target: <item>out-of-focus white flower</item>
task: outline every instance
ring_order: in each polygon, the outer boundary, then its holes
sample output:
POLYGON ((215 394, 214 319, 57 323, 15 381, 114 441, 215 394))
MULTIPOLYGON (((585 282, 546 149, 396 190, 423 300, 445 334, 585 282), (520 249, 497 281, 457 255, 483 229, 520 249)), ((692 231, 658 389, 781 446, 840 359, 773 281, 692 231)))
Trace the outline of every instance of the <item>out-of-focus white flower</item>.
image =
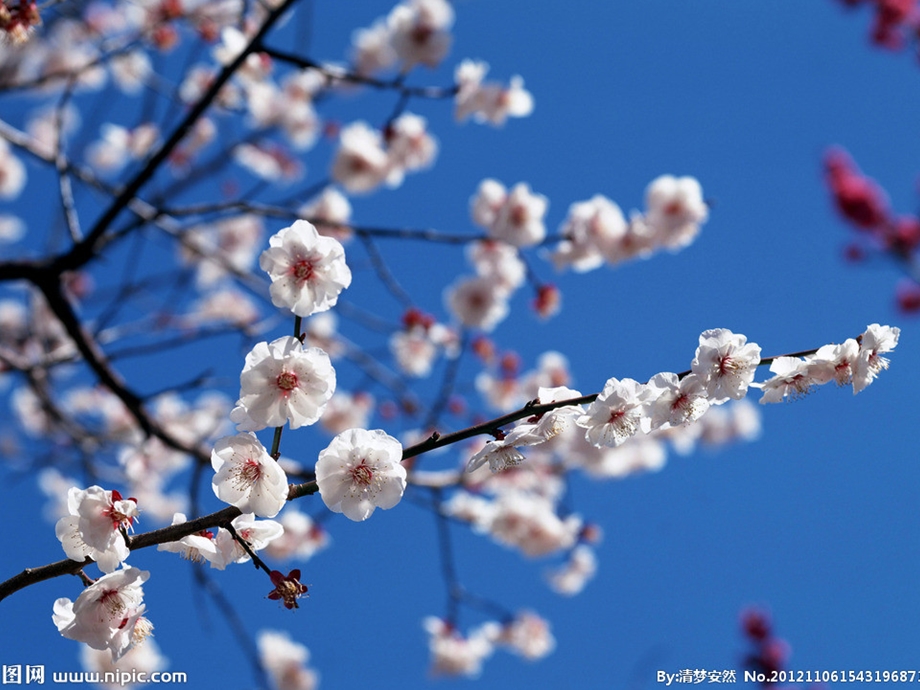
POLYGON ((9 200, 18 197, 26 182, 26 167, 13 153, 11 148, 5 139, 0 138, 0 198, 9 200))
POLYGON ((161 653, 153 639, 146 639, 143 644, 131 648, 117 661, 113 661, 111 653, 106 650, 97 650, 85 645, 81 646, 80 657, 82 667, 85 671, 98 674, 100 678, 99 686, 108 690, 129 690, 137 687, 142 683, 130 683, 131 678, 149 678, 152 673, 164 670, 168 665, 168 661, 161 653), (110 678, 113 682, 105 682, 105 678, 110 678))
POLYGON ((572 204, 565 219, 560 227, 560 234, 565 238, 555 249, 550 257, 558 270, 570 266, 577 272, 585 272, 601 266, 605 259, 609 259, 615 255, 614 249, 622 240, 627 233, 627 222, 619 206, 602 195, 596 195, 589 200, 572 204))
POLYGON ((582 524, 581 518, 573 514, 563 519, 557 515, 552 502, 542 497, 509 490, 501 494, 495 502, 495 513, 488 527, 490 535, 500 543, 517 548, 528 557, 540 557, 572 547, 575 543, 582 524))
POLYGON ((360 391, 353 394, 337 391, 330 400, 320 422, 321 426, 331 434, 337 434, 352 428, 365 428, 374 409, 374 399, 372 395, 360 391))
POLYGON ((398 58, 402 63, 402 71, 407 72, 417 64, 421 63, 431 68, 437 67, 447 54, 452 42, 450 30, 454 20, 454 14, 450 3, 445 0, 407 0, 393 8, 387 18, 387 26, 389 31, 391 44, 398 58))
POLYGON ((292 640, 286 632, 264 630, 259 632, 257 639, 257 645, 261 662, 271 678, 276 690, 314 690, 318 687, 319 679, 317 673, 307 666, 310 656, 308 648, 292 640))
POLYGON ((646 203, 647 209, 644 221, 655 231, 657 243, 672 249, 678 249, 690 244, 698 233, 700 224, 706 221, 708 214, 708 208, 704 200, 699 182, 693 177, 676 177, 669 175, 663 175, 652 181, 646 189, 646 203))
POLYGON ((257 431, 267 427, 277 427, 289 422, 292 429, 315 423, 320 417, 335 390, 336 376, 328 355, 318 347, 304 348, 296 337, 286 336, 270 342, 260 342, 247 354, 240 380, 240 398, 229 416, 240 431, 257 431))
POLYGON ((447 308, 458 321, 468 327, 491 331, 506 317, 509 311, 507 288, 493 278, 478 276, 461 279, 445 291, 445 300, 447 308))
POLYGON ((526 117, 532 113, 534 106, 533 96, 524 88, 524 80, 519 76, 512 77, 508 86, 494 82, 482 83, 489 66, 481 61, 464 60, 455 71, 455 82, 457 86, 457 94, 455 100, 455 118, 461 122, 470 117, 479 122, 487 122, 495 126, 502 126, 509 117, 526 117))
POLYGON ((286 559, 290 558, 309 559, 317 552, 327 547, 331 540, 326 530, 319 524, 313 521, 310 516, 297 510, 292 504, 283 510, 278 519, 283 528, 283 533, 276 539, 266 545, 265 552, 268 556, 274 559, 286 559))
POLYGON ((343 244, 351 239, 352 231, 349 225, 351 220, 352 208, 348 198, 334 187, 329 186, 313 201, 303 206, 298 210, 298 214, 303 218, 314 224, 319 234, 325 236, 334 238, 343 244))
POLYGON ((593 549, 584 544, 580 544, 572 550, 566 563, 562 567, 548 573, 547 577, 550 587, 557 593, 568 596, 573 596, 581 592, 597 571, 597 562, 593 549))
POLYGON ((602 391, 590 405, 585 413, 576 420, 577 425, 586 429, 585 436, 591 443, 600 446, 617 446, 640 431, 647 433, 650 428, 647 405, 652 395, 651 388, 628 378, 620 380, 611 377, 606 383, 602 391))
POLYGON ((698 376, 705 387, 711 403, 720 404, 730 399, 739 400, 745 396, 748 388, 754 378, 756 368, 759 364, 761 348, 756 343, 748 343, 744 335, 733 333, 727 329, 720 328, 705 331, 700 335, 698 348, 691 364, 691 371, 698 376))
POLYGON ((533 193, 527 183, 518 183, 510 191, 506 191, 503 185, 495 180, 487 179, 481 182, 477 193, 471 200, 471 212, 473 221, 485 229, 491 238, 503 241, 518 247, 531 246, 539 243, 545 238, 546 230, 543 219, 548 206, 548 201, 545 196, 533 193))
POLYGON ((63 547, 66 555, 72 560, 82 561, 89 555, 104 573, 111 573, 129 556, 129 550, 121 530, 130 529, 139 514, 135 498, 123 499, 117 490, 107 491, 97 485, 84 490, 74 487, 68 491, 68 510, 70 514, 60 519, 56 525, 55 532, 63 547))
POLYGON ((479 276, 492 278, 509 291, 515 290, 523 284, 526 278, 527 269, 516 248, 504 242, 489 240, 472 242, 468 247, 466 254, 479 276))
POLYGON ((259 319, 260 314, 258 309, 250 297, 238 290, 228 287, 221 287, 208 292, 200 299, 196 301, 189 312, 185 315, 185 319, 196 325, 203 323, 218 322, 223 322, 243 328, 250 326, 259 319))
POLYGON ((464 676, 474 678, 480 675, 483 662, 494 652, 494 643, 501 630, 497 623, 487 623, 471 632, 465 638, 452 624, 437 617, 428 617, 423 621, 423 626, 429 635, 429 648, 431 656, 431 673, 436 676, 464 676))
POLYGON ((383 183, 389 175, 391 162, 388 154, 384 147, 381 134, 360 120, 341 129, 339 144, 332 166, 332 176, 348 193, 357 194, 370 192, 383 183))
POLYGON ((344 513, 351 520, 360 521, 367 519, 377 507, 388 509, 394 507, 400 500, 406 487, 407 472, 401 463, 402 447, 398 440, 379 430, 351 429, 336 436, 325 450, 320 452, 315 468, 316 480, 321 497, 328 508, 334 512, 344 513))
POLYGON ((212 224, 207 224, 193 227, 182 236, 181 257, 184 262, 197 265, 197 282, 203 286, 212 285, 229 274, 240 273, 248 273, 263 241, 264 228, 262 219, 257 215, 246 214, 225 219, 212 224))
POLYGON ((270 295, 275 306, 289 309, 296 315, 304 317, 330 309, 337 301, 340 292, 351 284, 352 275, 345 259, 344 249, 339 241, 334 238, 320 235, 315 226, 304 220, 297 220, 294 224, 277 232, 269 240, 270 247, 261 254, 259 266, 271 276, 270 295))
POLYGON ((129 567, 103 576, 82 591, 75 602, 65 598, 58 598, 54 604, 53 620, 62 636, 82 642, 97 650, 110 650, 113 660, 117 661, 131 648, 150 634, 152 626, 143 616, 144 611, 142 583, 148 579, 149 572, 129 567))
POLYGON ((549 622, 531 611, 522 611, 517 613, 513 619, 502 627, 500 635, 497 640, 497 644, 507 647, 527 659, 532 661, 540 659, 550 654, 555 648, 556 642, 550 630, 549 622))
POLYGON ((216 474, 212 481, 212 487, 216 496, 221 500, 237 507, 244 513, 253 513, 261 517, 275 517, 286 502, 288 493, 287 477, 280 465, 272 458, 254 435, 249 432, 218 439, 211 454, 211 462, 216 474))
POLYGON ((423 117, 410 113, 403 113, 390 124, 386 132, 387 151, 390 162, 390 170, 386 182, 391 188, 400 185, 406 172, 413 172, 430 167, 434 163, 438 150, 438 144, 427 130, 427 122, 423 117))
POLYGON ((273 143, 267 144, 257 144, 243 143, 234 147, 232 154, 236 162, 257 177, 270 181, 290 181, 298 178, 304 173, 301 163, 290 155, 286 149, 279 145, 273 143))
POLYGON ((393 66, 398 58, 392 44, 390 29, 385 20, 378 20, 371 27, 357 29, 352 36, 352 50, 354 69, 360 75, 369 76, 393 66))
POLYGON ((866 331, 859 338, 859 351, 853 371, 853 386, 854 394, 859 392, 869 385, 883 369, 887 369, 889 362, 887 358, 879 356, 883 353, 892 351, 898 343, 900 329, 896 327, 882 326, 876 323, 868 326, 866 331))
POLYGON ((129 95, 137 95, 144 86, 153 70, 150 59, 144 50, 133 50, 112 55, 108 62, 108 66, 115 83, 122 92, 129 95))

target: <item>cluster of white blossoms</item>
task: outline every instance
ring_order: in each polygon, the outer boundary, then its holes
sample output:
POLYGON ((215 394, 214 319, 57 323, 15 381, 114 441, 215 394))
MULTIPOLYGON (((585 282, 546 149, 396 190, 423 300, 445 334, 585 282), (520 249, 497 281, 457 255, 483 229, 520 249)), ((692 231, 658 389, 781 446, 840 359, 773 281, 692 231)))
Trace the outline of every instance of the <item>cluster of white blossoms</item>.
POLYGON ((445 57, 452 43, 451 29, 454 19, 453 9, 447 0, 407 0, 396 5, 385 18, 378 19, 370 28, 357 29, 353 36, 353 63, 357 72, 368 76, 398 64, 404 74, 420 63, 430 68, 437 67, 445 57))
POLYGON ((509 314, 509 297, 525 282, 527 269, 519 254, 519 248, 533 245, 542 241, 546 232, 543 220, 548 204, 546 197, 532 193, 526 184, 520 183, 509 191, 497 180, 487 179, 481 182, 476 194, 471 198, 470 209, 473 222, 487 230, 488 239, 470 243, 466 256, 475 269, 475 276, 461 277, 445 291, 445 303, 449 312, 464 326, 490 332, 509 314))
POLYGON ((455 79, 457 90, 455 105, 455 117, 459 122, 471 117, 477 122, 486 122, 496 126, 502 125, 508 117, 526 117, 532 113, 534 106, 533 96, 524 88, 523 77, 513 76, 507 86, 496 82, 483 82, 489 67, 487 63, 481 61, 463 60, 455 71, 455 79))
MULTIPOLYGON (((873 324, 860 336, 838 345, 827 345, 802 358, 780 357, 772 360, 773 378, 756 384, 754 371, 762 363, 760 346, 724 328, 704 331, 689 370, 682 374, 662 371, 643 383, 634 380, 611 378, 588 405, 578 391, 562 386, 540 387, 530 406, 556 405, 551 409, 521 420, 507 430, 496 432, 494 440, 472 444, 462 485, 443 506, 445 512, 498 542, 534 559, 561 554, 565 562, 548 572, 548 582, 555 591, 568 595, 581 591, 597 569, 592 545, 600 538, 597 528, 559 504, 565 488, 561 477, 569 470, 580 469, 596 479, 618 479, 640 472, 657 471, 664 466, 668 441, 678 452, 687 453, 695 443, 719 444, 757 436, 760 426, 756 408, 744 399, 751 388, 763 389, 762 403, 800 396, 810 388, 830 381, 852 385, 855 392, 863 389, 888 363, 883 355, 896 347, 899 329, 873 324)), ((504 410, 521 404, 515 392, 523 385, 512 371, 503 381, 509 391, 499 390, 497 378, 479 387, 497 407, 504 410)), ((541 368, 520 378, 553 383, 565 378, 565 363, 549 357, 541 368)))
MULTIPOLYGON (((298 337, 289 336, 256 344, 247 356, 240 378, 240 398, 229 416, 242 433, 220 439, 212 450, 213 490, 217 497, 247 513, 270 518, 277 515, 288 499, 287 475, 252 432, 288 424, 292 430, 318 422, 324 414, 336 388, 335 372, 328 354, 320 347, 305 347, 298 337)), ((356 521, 367 519, 377 507, 387 509, 399 503, 406 486, 406 469, 401 465, 402 446, 396 439, 379 430, 352 428, 340 432, 317 459, 315 473, 320 496, 330 509, 356 521)), ((259 262, 272 280, 270 290, 273 303, 303 317, 327 311, 334 306, 341 291, 348 287, 352 279, 341 244, 336 239, 320 235, 310 223, 300 220, 272 237, 259 262)), ((212 560, 204 551, 201 557, 212 560)))
POLYGON ((483 663, 500 647, 532 661, 543 658, 553 651, 556 643, 547 621, 531 611, 521 611, 503 623, 487 621, 464 635, 451 623, 436 617, 427 617, 422 624, 429 636, 429 647, 431 659, 431 673, 435 676, 463 676, 474 678, 481 674, 483 663))
POLYGON ((427 121, 423 117, 406 112, 394 119, 382 133, 361 120, 341 129, 338 148, 333 160, 331 175, 348 192, 354 194, 369 193, 384 184, 390 187, 399 187, 407 172, 416 172, 432 166, 439 150, 437 142, 427 129, 427 121))
POLYGON ((112 660, 118 660, 130 649, 144 640, 150 633, 153 627, 144 616, 145 608, 142 585, 149 577, 149 573, 132 567, 128 567, 103 576, 82 591, 75 602, 65 598, 56 599, 53 608, 53 620, 59 631, 64 637, 82 642, 96 650, 111 650, 112 660))
POLYGON ((700 184, 695 178, 664 175, 652 181, 645 190, 646 210, 644 214, 633 211, 628 222, 618 204, 599 194, 589 200, 572 204, 567 217, 560 226, 560 233, 564 238, 549 255, 557 268, 569 267, 578 272, 590 271, 606 263, 612 265, 636 258, 646 258, 662 247, 675 251, 692 243, 699 231, 700 226, 708 217, 708 207, 703 198, 700 184))

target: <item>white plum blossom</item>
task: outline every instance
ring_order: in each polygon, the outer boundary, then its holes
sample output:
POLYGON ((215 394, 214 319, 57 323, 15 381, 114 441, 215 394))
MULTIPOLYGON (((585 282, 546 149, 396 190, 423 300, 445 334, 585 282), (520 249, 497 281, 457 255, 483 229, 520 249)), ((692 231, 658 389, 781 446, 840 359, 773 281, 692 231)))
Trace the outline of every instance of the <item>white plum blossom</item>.
POLYGON ((502 493, 495 502, 495 511, 488 528, 490 534, 497 542, 516 548, 528 557, 542 557, 574 546, 582 526, 582 519, 573 513, 562 519, 557 513, 552 502, 542 497, 519 491, 508 491, 502 493))
POLYGON ((56 525, 55 532, 68 558, 81 562, 89 555, 104 573, 112 573, 129 556, 129 550, 122 531, 130 528, 139 515, 135 498, 123 499, 118 491, 107 491, 98 486, 92 486, 85 490, 74 487, 68 491, 67 507, 70 514, 61 518, 56 525))
POLYGON ((547 234, 543 220, 549 203, 545 196, 531 192, 530 187, 525 183, 518 183, 508 192, 502 184, 492 179, 486 179, 481 182, 476 194, 471 200, 471 213, 474 222, 486 230, 490 238, 503 241, 518 247, 530 246, 541 243, 547 234))
POLYGON ((853 370, 853 386, 854 394, 859 392, 869 385, 882 370, 888 368, 888 359, 880 356, 881 353, 890 352, 895 348, 898 342, 900 331, 898 327, 883 326, 876 323, 868 326, 866 331, 859 338, 859 352, 853 370))
POLYGON ((656 429, 665 425, 676 426, 695 421, 707 411, 710 405, 706 390, 698 376, 692 373, 685 376, 681 379, 675 373, 663 372, 652 377, 648 383, 653 392, 650 407, 651 429, 656 429))
POLYGON ((374 410, 374 397, 368 393, 361 391, 352 394, 345 392, 337 391, 330 400, 319 424, 332 435, 336 434, 351 428, 366 427, 370 417, 374 410))
POLYGON ((406 172, 413 172, 429 167, 433 164, 438 152, 438 143, 427 130, 427 121, 423 117, 410 113, 403 113, 388 126, 385 137, 390 164, 390 171, 387 177, 387 184, 391 187, 396 187, 401 183, 406 172))
POLYGON ((351 220, 352 208, 348 198, 332 185, 325 188, 319 196, 299 209, 299 215, 315 225, 318 233, 323 236, 332 237, 344 244, 351 238, 352 234, 349 224, 351 220))
POLYGON ((732 333, 729 329, 720 328, 705 331, 700 335, 698 348, 691 364, 691 371, 698 376, 705 387, 711 403, 720 404, 730 399, 738 400, 744 397, 754 377, 756 369, 760 362, 760 347, 754 343, 748 343, 744 335, 732 333))
POLYGON ((616 248, 627 234, 627 222, 621 209, 616 203, 601 195, 596 195, 589 200, 573 203, 570 207, 566 218, 560 228, 560 233, 565 239, 556 247, 551 256, 553 262, 557 269, 571 266, 576 272, 585 272, 601 266, 605 259, 612 261, 617 255, 616 248))
POLYGON ((829 344, 821 347, 812 355, 806 357, 809 375, 818 385, 833 381, 839 386, 852 384, 854 367, 859 355, 859 343, 852 337, 839 344, 829 344))
POLYGON ((297 338, 286 336, 268 343, 260 342, 247 354, 240 380, 240 397, 230 416, 239 431, 257 431, 267 427, 277 427, 289 422, 292 429, 315 423, 319 419, 335 390, 336 382, 335 372, 325 351, 315 347, 304 348, 297 338))
POLYGON ((26 182, 26 167, 19 158, 15 156, 6 139, 0 137, 0 199, 12 200, 18 197, 26 182))
POLYGON ((84 643, 96 650, 110 650, 115 662, 130 649, 144 640, 150 633, 152 626, 143 616, 144 610, 142 584, 149 578, 149 572, 128 567, 103 576, 91 585, 85 588, 74 602, 66 598, 58 598, 53 605, 53 620, 62 636, 84 643))
POLYGON ((532 113, 534 106, 533 96, 524 88, 524 80, 519 76, 514 76, 507 87, 495 82, 482 83, 489 66, 483 61, 464 60, 455 70, 455 82, 457 86, 457 94, 455 100, 455 118, 461 122, 472 116, 476 122, 487 122, 495 126, 502 126, 509 117, 526 117, 532 113))
POLYGON ((342 513, 351 520, 362 521, 368 518, 376 508, 387 509, 394 507, 400 500, 406 487, 407 473, 401 462, 402 456, 402 447, 398 440, 379 430, 351 429, 336 436, 325 450, 320 452, 315 468, 316 480, 321 497, 328 508, 334 512, 342 513))
POLYGON ((468 247, 466 253, 468 258, 479 276, 494 278, 497 283, 505 287, 509 292, 515 290, 523 284, 526 279, 527 269, 516 248, 506 243, 492 240, 472 242, 468 247))
POLYGON ((370 27, 357 29, 352 36, 352 50, 354 69, 357 74, 369 76, 375 73, 389 68, 395 64, 398 58, 395 50, 393 49, 390 30, 385 20, 380 19, 370 27))
POLYGON ((423 64, 431 68, 437 67, 447 54, 452 42, 450 30, 454 20, 453 10, 448 0, 407 0, 393 8, 387 18, 391 44, 402 65, 402 71, 407 72, 417 64, 423 64))
POLYGON ((817 382, 812 378, 808 362, 797 357, 782 356, 775 358, 770 367, 775 376, 760 384, 755 384, 763 390, 763 394, 760 400, 760 404, 779 402, 787 398, 794 399, 806 395, 817 382))
POLYGON ((427 617, 422 624, 429 635, 429 648, 431 656, 431 673, 436 676, 464 676, 474 678, 480 675, 483 662, 494 652, 494 643, 500 632, 500 626, 494 623, 487 623, 471 632, 465 637, 450 623, 442 619, 434 617, 427 617))
POLYGON ((340 242, 334 238, 320 235, 315 226, 304 220, 297 220, 294 224, 281 230, 269 239, 269 248, 262 253, 259 262, 260 268, 271 276, 272 283, 269 289, 274 306, 290 309, 297 316, 304 317, 327 310, 334 306, 341 291, 351 284, 352 274, 345 260, 344 250, 340 242))
POLYGON ((562 567, 547 573, 548 584, 556 593, 567 596, 573 596, 581 592, 591 578, 595 575, 597 568, 597 560, 592 548, 584 544, 579 544, 570 552, 568 560, 562 567))
POLYGON ((262 243, 264 231, 263 222, 259 215, 245 214, 190 228, 182 237, 181 256, 184 262, 196 264, 197 268, 196 280, 200 286, 210 286, 225 278, 228 274, 239 273, 248 273, 262 243))
POLYGON ((506 287, 491 277, 478 276, 461 279, 445 291, 445 300, 447 308, 459 322, 468 327, 489 331, 493 330, 509 313, 508 292, 506 287))
POLYGON ((237 507, 244 513, 253 513, 261 517, 275 517, 287 501, 288 487, 286 474, 279 464, 272 458, 254 435, 250 433, 242 433, 234 436, 225 437, 217 441, 211 454, 212 466, 216 473, 212 481, 212 487, 216 496, 221 500, 237 507))
MULTIPOLYGON (((571 426, 575 417, 580 415, 585 411, 578 405, 565 405, 548 411, 537 418, 524 420, 509 431, 500 439, 486 443, 484 447, 471 457, 467 465, 467 471, 471 473, 488 462, 491 472, 496 473, 522 463, 526 456, 517 448, 538 445, 555 437, 571 426)), ((581 397, 580 392, 564 387, 540 388, 537 403, 541 405, 581 397)))
POLYGON ((107 690, 131 690, 141 685, 129 683, 128 678, 143 678, 145 673, 148 679, 152 673, 164 670, 168 665, 168 661, 161 653, 154 639, 146 639, 143 644, 132 647, 126 654, 114 662, 111 653, 106 650, 97 650, 85 645, 81 645, 80 656, 81 665, 85 671, 98 674, 101 682, 96 686, 107 690))
POLYGON ((644 220, 655 231, 657 243, 672 249, 679 249, 691 243, 698 232, 700 224, 706 221, 708 214, 708 207, 703 198, 701 186, 695 178, 686 176, 677 178, 670 175, 662 175, 651 182, 646 189, 646 205, 647 209, 644 220))
POLYGON ((471 457, 467 465, 467 472, 472 472, 487 463, 492 473, 496 473, 521 464, 525 459, 525 455, 506 439, 487 442, 483 448, 471 457))
MULTIPOLYGON (((260 551, 273 541, 281 537, 284 529, 280 523, 273 520, 256 520, 254 513, 244 513, 233 520, 231 524, 238 537, 244 540, 253 552, 260 551)), ((215 539, 218 550, 223 556, 226 563, 240 563, 249 561, 251 557, 227 529, 221 528, 215 539)))
POLYGON ((652 389, 629 378, 621 379, 610 378, 595 401, 590 404, 585 413, 576 420, 577 425, 586 429, 585 438, 596 446, 617 446, 640 431, 647 433, 650 427, 647 405, 652 396, 652 389))
POLYGON ((266 545, 265 551, 267 555, 274 559, 285 559, 290 558, 309 559, 317 552, 327 547, 331 540, 326 530, 308 515, 298 510, 291 504, 283 510, 278 519, 283 529, 283 534, 266 545))
MULTIPOLYGON (((183 537, 179 541, 168 542, 158 545, 157 550, 167 552, 178 553, 183 558, 195 563, 209 562, 211 568, 224 570, 228 562, 226 555, 218 546, 212 531, 208 530, 183 537)), ((172 525, 182 524, 188 521, 184 513, 175 513, 172 520, 172 525)))
POLYGON ((278 690, 315 690, 320 683, 317 674, 307 666, 310 654, 306 647, 292 640, 286 632, 263 630, 257 635, 257 645, 261 662, 273 682, 274 687, 278 690))
POLYGON ((531 611, 521 611, 516 614, 514 618, 502 627, 500 635, 497 640, 497 644, 507 647, 527 659, 532 661, 540 659, 550 654, 555 648, 556 642, 550 630, 549 622, 531 611))
POLYGON ((359 121, 351 124, 341 130, 338 149, 332 164, 332 177, 348 192, 354 194, 366 193, 372 191, 384 182, 390 173, 391 160, 384 147, 382 138, 378 130, 372 129, 367 123, 359 121))

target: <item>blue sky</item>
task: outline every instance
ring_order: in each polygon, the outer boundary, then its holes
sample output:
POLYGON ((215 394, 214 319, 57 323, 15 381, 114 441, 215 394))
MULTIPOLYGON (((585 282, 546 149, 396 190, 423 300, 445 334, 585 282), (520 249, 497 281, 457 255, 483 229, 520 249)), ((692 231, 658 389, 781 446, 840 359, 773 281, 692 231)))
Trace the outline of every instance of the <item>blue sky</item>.
MULTIPOLYGON (((455 44, 442 70, 413 72, 410 83, 449 85, 453 66, 466 57, 485 59, 497 80, 521 73, 536 102, 534 114, 500 128, 453 123, 449 103, 413 101, 408 108, 426 117, 442 148, 433 170, 408 177, 400 188, 353 199, 355 221, 373 227, 422 227, 473 233, 467 203, 482 178, 525 183, 551 200, 546 225, 555 231, 571 203, 603 193, 627 209, 642 207, 645 185, 662 173, 696 176, 712 206, 709 220, 695 244, 680 253, 580 275, 558 274, 533 251, 529 258, 540 276, 561 286, 565 308, 548 323, 533 318, 524 292, 516 295, 511 316, 492 334, 501 347, 516 349, 528 369, 546 349, 567 354, 578 390, 596 393, 610 376, 637 378, 689 368, 700 331, 721 326, 746 335, 771 356, 855 337, 874 321, 901 326, 901 342, 889 370, 857 398, 848 390, 821 389, 803 400, 764 408, 760 440, 685 457, 672 455, 662 472, 602 484, 573 479, 571 505, 604 528, 597 575, 580 596, 561 599, 542 583, 547 561, 530 561, 462 529, 454 530, 458 572, 467 587, 510 607, 534 609, 551 621, 558 649, 535 665, 500 652, 487 662, 480 687, 652 688, 656 670, 742 668, 738 615, 746 605, 766 606, 793 650, 790 667, 815 670, 915 668, 920 600, 914 395, 920 367, 917 324, 892 306, 897 269, 881 261, 855 268, 841 259, 849 231, 833 210, 821 177, 821 154, 834 143, 847 148, 863 170, 887 188, 895 209, 907 213, 916 207, 920 68, 913 57, 870 49, 867 12, 846 12, 836 3, 694 3, 654 0, 638 3, 492 3, 469 0, 456 3, 455 44)), ((407 501, 358 525, 338 517, 327 522, 334 546, 301 566, 312 596, 294 613, 265 600, 267 578, 244 564, 218 580, 250 629, 283 629, 308 647, 325 688, 430 688, 423 617, 443 613, 446 595, 439 574, 435 523, 428 512, 407 501)), ((193 583, 189 569, 172 556, 150 550, 132 555, 130 563, 152 571, 145 596, 158 643, 173 670, 189 672, 193 687, 253 688, 253 676, 219 613, 193 583)), ((77 670, 77 645, 58 636, 50 619, 53 600, 80 592, 77 579, 64 578, 32 587, 1 603, 0 663, 43 663, 56 670, 77 670)), ((63 557, 51 526, 40 519, 41 497, 31 480, 6 470, 0 510, 5 535, 2 577, 63 557)), ((380 241, 387 263, 422 308, 446 319, 440 294, 456 275, 468 272, 461 248, 380 241)), ((390 3, 362 0, 343 6, 319 0, 314 2, 310 57, 335 60, 345 57, 352 30, 390 11, 390 3)), ((383 123, 396 101, 392 95, 361 92, 319 110, 322 117, 383 123)), ((399 305, 382 297, 370 271, 359 263, 347 299, 397 320, 399 305)), ((43 247, 42 212, 25 198, 8 206, 31 223, 29 238, 3 253, 43 247)), ((126 368, 123 373, 142 390, 154 390, 188 364, 163 362, 158 371, 126 368)), ((242 361, 239 344, 229 344, 212 364, 231 396, 242 361)), ((329 441, 310 432, 287 438, 286 454, 310 457, 329 441)), ((308 153, 306 185, 324 178, 329 148, 308 153)), ((482 619, 465 612, 461 622, 472 627, 482 619)), ((32 106, 16 100, 10 114, 32 106)), ((425 462, 453 465, 445 455, 425 462)), ((207 490, 206 508, 220 507, 207 490)))

